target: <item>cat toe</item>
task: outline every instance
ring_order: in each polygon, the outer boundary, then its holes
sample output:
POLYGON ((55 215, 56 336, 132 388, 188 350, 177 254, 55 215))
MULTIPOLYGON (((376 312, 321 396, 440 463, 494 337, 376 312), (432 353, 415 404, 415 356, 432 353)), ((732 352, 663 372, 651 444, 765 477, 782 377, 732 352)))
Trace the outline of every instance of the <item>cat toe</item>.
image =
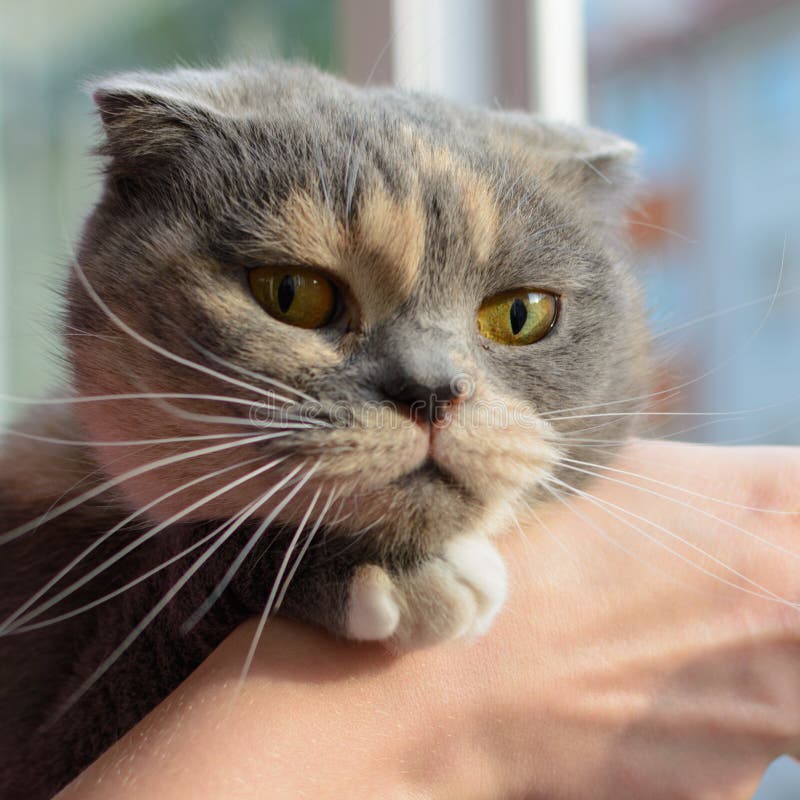
POLYGON ((350 587, 346 613, 345 632, 349 638, 360 641, 380 641, 388 639, 396 632, 400 618, 400 610, 396 597, 396 591, 392 579, 384 569, 375 565, 364 565, 357 570, 350 587))
POLYGON ((391 643, 399 649, 407 649, 459 638, 480 636, 488 631, 507 595, 507 578, 505 566, 497 551, 485 536, 465 535, 452 539, 440 555, 426 562, 416 570, 398 580, 401 599, 401 616, 391 643))
POLYGON ((504 562, 496 549, 484 536, 464 536, 451 540, 445 548, 443 556, 459 582, 468 587, 474 595, 476 603, 476 611, 472 624, 465 633, 469 636, 480 636, 488 632, 494 619, 505 601, 507 594, 507 574, 504 562))

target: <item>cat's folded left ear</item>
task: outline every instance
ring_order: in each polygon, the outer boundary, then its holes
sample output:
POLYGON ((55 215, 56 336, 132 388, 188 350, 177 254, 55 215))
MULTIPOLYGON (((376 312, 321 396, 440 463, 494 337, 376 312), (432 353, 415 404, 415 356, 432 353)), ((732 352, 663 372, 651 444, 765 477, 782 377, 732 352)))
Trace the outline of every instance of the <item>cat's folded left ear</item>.
POLYGON ((536 115, 517 112, 493 112, 499 127, 498 135, 507 137, 510 144, 524 153, 534 174, 585 207, 592 216, 597 215, 610 223, 620 221, 631 200, 638 178, 635 168, 638 152, 636 145, 621 136, 594 128, 550 121, 536 115))

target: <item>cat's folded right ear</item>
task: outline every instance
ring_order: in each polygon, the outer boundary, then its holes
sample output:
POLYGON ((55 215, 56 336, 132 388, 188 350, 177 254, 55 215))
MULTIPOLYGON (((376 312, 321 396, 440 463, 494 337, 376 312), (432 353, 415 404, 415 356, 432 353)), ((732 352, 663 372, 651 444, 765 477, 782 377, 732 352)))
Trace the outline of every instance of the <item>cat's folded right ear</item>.
POLYGON ((103 127, 104 138, 95 152, 106 159, 106 173, 112 182, 121 182, 129 189, 137 185, 157 180, 162 183, 174 168, 179 168, 182 155, 197 145, 201 138, 219 124, 218 112, 200 97, 167 82, 160 76, 143 73, 131 73, 92 82, 86 86, 94 101, 103 127))

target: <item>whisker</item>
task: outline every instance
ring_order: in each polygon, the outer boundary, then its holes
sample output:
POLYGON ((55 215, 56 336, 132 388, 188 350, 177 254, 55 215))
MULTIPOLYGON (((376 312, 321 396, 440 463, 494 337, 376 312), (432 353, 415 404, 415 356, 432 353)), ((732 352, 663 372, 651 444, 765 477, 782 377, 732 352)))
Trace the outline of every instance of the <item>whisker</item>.
POLYGON ((116 464, 121 461, 135 456, 139 456, 149 450, 153 449, 152 445, 136 448, 131 452, 127 452, 112 458, 105 459, 103 466, 97 465, 95 468, 84 474, 69 486, 64 488, 58 496, 54 498, 44 511, 44 514, 51 514, 64 500, 64 499, 80 489, 80 487, 86 484, 90 485, 93 480, 102 478, 108 474, 108 470, 116 464))
MULTIPOLYGON (((566 457, 562 457, 561 461, 608 471, 642 479, 661 486, 672 489, 715 503, 743 510, 769 514, 793 516, 800 514, 800 510, 785 510, 751 506, 722 499, 691 490, 685 487, 663 481, 638 473, 566 457)), ((657 494, 657 496, 670 499, 663 495, 657 494)), ((624 483, 626 485, 635 486, 635 484, 624 483)))
POLYGON ((127 334, 138 343, 156 353, 176 363, 202 373, 209 375, 229 384, 243 388, 262 396, 270 397, 274 394, 260 387, 239 380, 211 368, 178 355, 141 335, 114 313, 96 291, 89 281, 77 259, 73 263, 73 267, 79 280, 90 298, 115 326, 127 334))
POLYGON ((57 445, 83 447, 125 447, 183 443, 197 441, 204 441, 239 438, 243 438, 254 435, 252 433, 238 433, 195 435, 188 436, 137 440, 98 441, 92 440, 69 439, 50 437, 13 429, 0 430, 0 435, 57 445))
POLYGON ((764 432, 758 434, 747 436, 743 436, 716 442, 717 444, 732 445, 738 445, 751 443, 771 437, 777 433, 781 433, 789 429, 793 428, 800 423, 800 417, 794 417, 777 426, 771 428, 764 432))
MULTIPOLYGON (((652 430, 648 433, 647 438, 663 441, 669 441, 703 429, 718 425, 742 421, 745 417, 732 416, 704 421, 695 425, 684 427, 659 436, 652 436, 652 430)), ((573 435, 573 434, 590 432, 593 428, 572 431, 566 431, 560 434, 571 442, 581 443, 623 445, 631 441, 630 437, 623 439, 604 439, 587 438, 583 439, 573 435)), ((730 441, 715 441, 719 444, 726 443, 730 444, 735 443, 730 441)))
POLYGON ((611 476, 567 464, 563 464, 569 469, 631 488, 638 490, 684 508, 689 509, 720 523, 776 551, 795 559, 800 559, 800 554, 786 548, 760 536, 724 518, 680 500, 633 483, 615 478, 611 476))
MULTIPOLYGON (((82 396, 54 398, 30 398, 4 394, 0 394, 0 400, 11 404, 37 406, 64 405, 76 405, 97 402, 103 402, 180 399, 222 402, 227 404, 253 406, 255 401, 223 395, 170 392, 138 392, 136 393, 128 393, 82 396)), ((281 406, 265 406, 279 411, 281 406)))
MULTIPOLYGON (((319 401, 304 392, 276 379, 246 368, 229 361, 214 353, 184 334, 184 337, 191 346, 211 361, 227 368, 232 369, 238 373, 273 386, 285 392, 292 394, 317 406, 319 401)), ((294 405, 297 401, 271 392, 275 398, 294 405)))
POLYGON ((338 490, 335 485, 329 493, 326 503, 315 524, 309 535, 304 543, 287 576, 276 600, 275 607, 277 611, 280 608, 284 600, 287 591, 301 562, 305 556, 320 527, 325 516, 331 507, 335 499, 338 490))
POLYGON ((340 501, 335 514, 334 519, 329 522, 329 526, 333 527, 338 524, 342 521, 347 519, 352 516, 354 512, 350 511, 343 515, 342 514, 342 510, 347 499, 347 498, 343 496, 340 501))
MULTIPOLYGON (((283 456, 272 461, 229 483, 198 500, 176 513, 135 539, 106 560, 45 602, 22 617, 19 624, 24 624, 43 613, 82 587, 136 549, 176 522, 215 499, 277 466, 289 457, 283 456)), ((111 534, 104 534, 106 539, 111 534)), ((83 558, 82 553, 79 560, 83 558)))
MULTIPOLYGON (((219 598, 251 551, 271 524, 314 474, 319 466, 321 461, 317 461, 287 495, 270 513, 261 523, 237 556, 223 577, 214 589, 200 606, 184 624, 182 628, 182 633, 188 633, 203 617, 213 606, 219 598)), ((305 461, 296 467, 286 476, 273 486, 269 497, 276 493, 294 478, 296 474, 303 469, 305 461)))
POLYGON ((323 427, 329 428, 334 427, 325 421, 281 412, 279 420, 262 419, 254 420, 249 418, 230 416, 200 414, 186 411, 166 402, 162 402, 158 405, 180 419, 218 425, 229 425, 265 428, 272 427, 291 429, 307 429, 323 427))
POLYGON ((738 415, 743 416, 770 410, 791 404, 793 405, 800 401, 800 397, 795 397, 786 401, 781 401, 747 409, 732 410, 728 411, 704 412, 672 411, 667 412, 649 411, 619 412, 606 412, 567 416, 560 416, 550 417, 543 415, 541 416, 551 422, 562 420, 636 416, 643 417, 729 417, 738 415))
POLYGON ((259 643, 268 619, 272 611, 283 577, 295 548, 317 502, 322 491, 322 487, 319 487, 316 492, 293 536, 287 548, 286 552, 275 579, 266 603, 260 618, 241 671, 239 685, 243 684, 248 674, 259 643))
POLYGON ((798 604, 793 603, 773 592, 688 540, 659 524, 607 500, 599 498, 554 477, 550 477, 544 480, 554 482, 605 509, 607 513, 634 530, 657 546, 665 550, 694 569, 726 585, 756 597, 793 608, 800 608, 798 604), (751 585, 755 586, 759 591, 757 592, 735 583, 703 567, 646 532, 608 509, 612 508, 659 530, 751 585))
POLYGON ((38 591, 0 624, 0 635, 4 634, 15 620, 21 616, 73 569, 101 545, 128 524, 162 502, 179 493, 195 485, 225 473, 261 460, 260 456, 236 464, 196 478, 162 495, 155 500, 129 514, 128 516, 94 541, 56 574, 38 591))
POLYGON ((795 287, 789 289, 783 290, 777 294, 773 293, 749 301, 743 302, 720 311, 708 313, 693 319, 652 335, 652 339, 658 339, 671 334, 706 321, 712 320, 720 317, 729 314, 769 302, 775 299, 781 299, 785 297, 800 293, 800 287, 795 287))
MULTIPOLYGON (((50 626, 77 616, 99 606, 128 591, 159 572, 162 571, 213 539, 227 526, 237 519, 238 515, 231 520, 227 520, 211 532, 169 559, 139 576, 123 586, 91 602, 72 610, 39 622, 35 622, 17 627, 7 632, 10 635, 28 632, 50 626)), ((245 511, 249 510, 253 504, 246 507, 245 511)))
POLYGON ((0 545, 5 544, 33 530, 107 491, 129 480, 154 470, 187 460, 234 448, 291 435, 291 431, 256 435, 231 442, 227 442, 160 459, 154 462, 137 467, 122 475, 108 480, 72 499, 63 503, 34 519, 0 536, 0 545))
MULTIPOLYGON (((550 537, 565 554, 570 561, 577 567, 579 562, 575 555, 568 547, 562 539, 557 536, 536 511, 527 501, 521 500, 522 503, 542 530, 550 537)), ((529 540, 521 526, 515 514, 513 520, 519 532, 524 540, 530 545, 529 540)), ((550 487, 545 486, 545 488, 552 493, 550 487)))
POLYGON ((70 696, 51 720, 51 724, 61 718, 115 663, 158 615, 172 600, 192 577, 235 532, 257 508, 270 498, 271 489, 260 497, 248 515, 240 515, 194 563, 181 577, 142 620, 98 667, 70 696))
MULTIPOLYGON (((592 447, 591 449, 597 452, 604 453, 611 458, 611 460, 630 462, 637 464, 649 464, 653 462, 654 458, 643 458, 627 451, 616 448, 612 449, 608 449, 600 447, 592 447)), ((660 467, 667 470, 671 473, 679 475, 682 480, 693 478, 702 479, 707 477, 705 473, 701 470, 694 470, 690 469, 684 465, 678 466, 665 463, 659 463, 660 467)))
MULTIPOLYGON (((627 219, 624 223, 625 226, 630 225, 647 229, 666 234, 686 244, 692 245, 697 244, 697 240, 691 238, 675 230, 649 222, 633 219, 627 219)), ((604 220, 593 220, 596 222, 604 222, 604 220)), ((611 224, 618 224, 616 221, 611 224)))
MULTIPOLYGON (((581 428, 565 431, 563 435, 589 434, 613 426, 618 422, 618 416, 622 416, 624 412, 609 414, 606 421, 581 428)), ((680 393, 674 392, 654 399, 650 405, 654 416, 661 404, 666 403, 678 397, 680 393)), ((551 412, 547 412, 541 416, 552 422, 569 418, 558 414, 564 414, 571 409, 563 409, 551 412)), ((672 414, 668 412, 663 415, 663 419, 657 422, 650 423, 648 431, 654 431, 663 426, 669 424, 672 414)), ((601 408, 620 404, 620 401, 610 401, 606 403, 596 403, 573 409, 578 411, 582 408, 588 410, 601 408)), ((643 413, 644 410, 637 409, 634 413, 643 413)), ((622 403, 633 402, 625 399, 622 403)))
POLYGON ((678 581, 677 577, 671 574, 661 567, 643 558, 629 548, 628 548, 611 536, 594 521, 589 517, 577 509, 574 504, 570 503, 563 493, 557 491, 548 484, 543 487, 556 499, 598 534, 605 541, 642 565, 659 573, 674 581, 678 581))
MULTIPOLYGON (((681 391, 715 374, 739 357, 744 350, 755 340, 765 326, 775 307, 782 285, 785 268, 787 238, 785 235, 782 250, 776 287, 771 297, 771 301, 764 316, 745 342, 730 355, 712 368, 680 384, 661 390, 636 397, 562 410, 568 412, 592 408, 605 407, 622 403, 647 400, 667 394, 681 391)), ((554 414, 560 414, 562 411, 546 413, 545 418, 552 419, 554 414)), ((557 419, 570 419, 574 417, 559 417, 557 419)))
MULTIPOLYGON (((367 533, 373 530, 383 522, 388 515, 385 513, 380 515, 377 519, 370 523, 355 531, 347 533, 347 543, 328 559, 322 563, 332 560, 336 557, 340 557, 359 544, 359 543, 367 533)), ((331 526, 335 523, 331 521, 331 526)), ((324 544, 321 541, 320 545, 324 544)))
POLYGON ((115 341, 115 337, 100 334, 83 330, 71 324, 65 324, 61 335, 71 337, 79 337, 94 338, 103 341, 115 341))

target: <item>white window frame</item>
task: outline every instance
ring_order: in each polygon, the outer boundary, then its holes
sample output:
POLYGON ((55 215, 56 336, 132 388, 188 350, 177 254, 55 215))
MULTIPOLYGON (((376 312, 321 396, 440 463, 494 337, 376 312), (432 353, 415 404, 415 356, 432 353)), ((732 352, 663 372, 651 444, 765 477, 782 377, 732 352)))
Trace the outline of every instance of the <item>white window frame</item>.
POLYGON ((584 4, 582 0, 528 0, 528 40, 529 84, 531 88, 531 107, 546 117, 571 123, 584 124, 587 118, 587 66, 584 4))
MULTIPOLYGON (((489 105, 494 101, 496 60, 504 55, 493 51, 497 45, 492 26, 496 20, 497 8, 494 0, 390 0, 392 78, 397 85, 431 92, 464 102, 489 105)), ((529 107, 549 118, 580 124, 587 120, 587 69, 584 0, 526 0, 529 107)))

